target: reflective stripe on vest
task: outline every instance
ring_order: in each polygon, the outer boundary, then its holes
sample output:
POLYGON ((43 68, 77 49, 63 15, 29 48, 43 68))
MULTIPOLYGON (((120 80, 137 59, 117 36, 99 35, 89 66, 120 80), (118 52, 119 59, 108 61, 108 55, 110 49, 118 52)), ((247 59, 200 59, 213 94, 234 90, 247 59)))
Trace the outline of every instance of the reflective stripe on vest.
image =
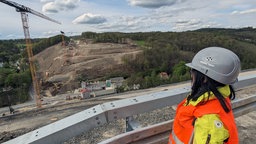
MULTIPOLYGON (((172 136, 172 137, 175 142, 175 144, 184 144, 175 134, 173 130, 171 134, 172 136)), ((193 144, 193 141, 194 131, 191 135, 190 139, 188 144, 193 144)), ((169 144, 172 144, 172 142, 169 138, 169 144)))
MULTIPOLYGON (((175 144, 185 144, 180 140, 179 139, 175 134, 173 130, 172 132, 172 137, 175 142, 175 144)), ((172 143, 171 141, 170 143, 172 143)))

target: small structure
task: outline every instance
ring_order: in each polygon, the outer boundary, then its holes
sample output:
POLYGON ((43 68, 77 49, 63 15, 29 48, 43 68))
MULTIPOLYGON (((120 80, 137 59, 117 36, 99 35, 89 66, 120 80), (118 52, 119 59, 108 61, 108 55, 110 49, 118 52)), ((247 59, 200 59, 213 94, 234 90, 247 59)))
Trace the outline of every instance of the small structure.
POLYGON ((85 87, 86 88, 92 91, 95 91, 104 89, 106 85, 105 82, 92 82, 94 83, 90 82, 86 82, 85 87))
POLYGON ((86 88, 78 88, 80 89, 75 89, 73 94, 68 95, 66 96, 66 100, 81 99, 79 100, 84 99, 90 98, 90 96, 91 90, 90 90, 86 88))
POLYGON ((91 98, 90 97, 90 93, 92 92, 88 89, 84 88, 80 90, 81 99, 91 98))

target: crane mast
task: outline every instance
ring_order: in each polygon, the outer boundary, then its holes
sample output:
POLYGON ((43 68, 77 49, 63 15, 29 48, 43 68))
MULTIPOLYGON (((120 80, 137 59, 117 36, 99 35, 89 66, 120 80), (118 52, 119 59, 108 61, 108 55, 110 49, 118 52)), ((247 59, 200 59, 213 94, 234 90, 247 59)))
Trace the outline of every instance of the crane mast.
POLYGON ((28 18, 28 14, 26 13, 30 13, 45 19, 56 23, 61 24, 61 23, 42 14, 30 8, 23 5, 19 4, 15 2, 4 0, 0 0, 0 2, 4 3, 17 9, 16 10, 16 11, 21 13, 21 17, 23 28, 26 44, 26 48, 28 56, 29 61, 30 69, 33 85, 34 90, 35 92, 34 96, 36 103, 37 107, 40 108, 42 107, 40 95, 40 90, 38 80, 36 73, 36 70, 33 57, 32 44, 29 31, 28 18))

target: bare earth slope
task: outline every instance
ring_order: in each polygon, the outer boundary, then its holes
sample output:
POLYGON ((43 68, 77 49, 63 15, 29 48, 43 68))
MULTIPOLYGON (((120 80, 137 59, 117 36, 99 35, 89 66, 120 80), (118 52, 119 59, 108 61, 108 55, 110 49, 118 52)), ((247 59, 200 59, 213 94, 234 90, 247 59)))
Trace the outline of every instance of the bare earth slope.
POLYGON ((129 56, 129 58, 133 58, 137 54, 142 51, 137 46, 129 44, 123 44, 101 43, 88 43, 80 41, 74 41, 73 45, 69 45, 64 47, 59 44, 48 48, 42 52, 35 56, 39 66, 39 70, 36 71, 40 74, 40 79, 44 82, 48 82, 61 83, 61 85, 67 89, 67 85, 73 88, 75 87, 69 85, 77 82, 77 77, 82 75, 88 77, 86 78, 91 79, 103 76, 107 73, 115 71, 122 70, 120 68, 123 63, 122 58, 125 56, 129 56))

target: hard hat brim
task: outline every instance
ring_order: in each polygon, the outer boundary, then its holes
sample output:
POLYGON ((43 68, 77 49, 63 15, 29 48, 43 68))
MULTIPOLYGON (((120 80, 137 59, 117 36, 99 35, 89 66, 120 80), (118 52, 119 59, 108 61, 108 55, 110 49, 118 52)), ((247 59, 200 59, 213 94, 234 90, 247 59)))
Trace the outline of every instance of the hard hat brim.
POLYGON ((185 64, 185 65, 193 69, 197 69, 191 64, 193 63, 189 63, 185 64))

